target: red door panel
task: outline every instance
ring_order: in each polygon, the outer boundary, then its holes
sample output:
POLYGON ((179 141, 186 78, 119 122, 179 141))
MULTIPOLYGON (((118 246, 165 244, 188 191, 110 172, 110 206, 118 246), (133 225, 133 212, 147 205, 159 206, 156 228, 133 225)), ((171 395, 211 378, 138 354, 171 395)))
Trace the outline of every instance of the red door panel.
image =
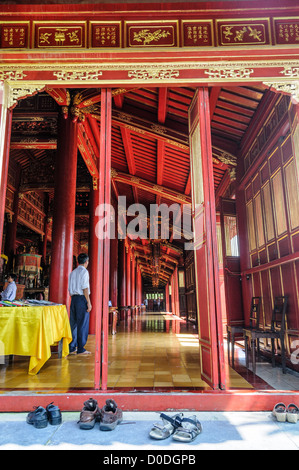
POLYGON ((196 286, 200 356, 203 379, 214 389, 225 388, 225 377, 220 293, 218 269, 219 265, 218 261, 216 227, 216 217, 212 159, 209 102, 208 90, 204 88, 199 88, 189 110, 189 130, 191 154, 192 207, 194 238, 194 254, 196 281, 196 286))

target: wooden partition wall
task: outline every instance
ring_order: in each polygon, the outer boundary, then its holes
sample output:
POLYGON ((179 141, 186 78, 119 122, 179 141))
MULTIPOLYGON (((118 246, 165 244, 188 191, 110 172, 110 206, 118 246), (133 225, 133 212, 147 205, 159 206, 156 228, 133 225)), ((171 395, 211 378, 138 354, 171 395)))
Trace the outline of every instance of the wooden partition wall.
MULTIPOLYGON (((275 95, 271 107, 264 114, 264 120, 252 134, 251 139, 243 149, 243 160, 244 166, 239 175, 238 205, 242 267, 242 283, 244 299, 245 322, 248 323, 251 296, 262 296, 261 327, 270 327, 274 296, 289 295, 287 318, 287 348, 289 364, 298 369, 296 361, 291 361, 291 355, 296 347, 294 340, 299 340, 299 307, 298 302, 299 280, 299 191, 298 186, 299 130, 297 109, 288 96, 275 95)), ((264 349, 270 349, 270 345, 265 342, 264 349)), ((280 345, 276 345, 279 351, 280 345)))

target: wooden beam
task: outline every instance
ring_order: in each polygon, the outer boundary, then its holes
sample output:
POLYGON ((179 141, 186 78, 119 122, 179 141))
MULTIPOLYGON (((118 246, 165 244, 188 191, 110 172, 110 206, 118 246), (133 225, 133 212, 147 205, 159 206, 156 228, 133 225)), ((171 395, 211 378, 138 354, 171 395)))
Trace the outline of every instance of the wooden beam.
POLYGON ((157 143, 157 183, 158 185, 162 185, 163 183, 163 172, 164 168, 165 148, 165 142, 159 140, 157 143))
POLYGON ((40 150, 53 149, 57 149, 57 139, 53 138, 47 138, 27 137, 22 137, 18 139, 14 139, 10 144, 10 149, 36 149, 40 150))
POLYGON ((70 95, 67 89, 65 88, 56 88, 46 87, 45 90, 56 102, 58 104, 61 106, 68 106, 70 103, 70 95))
POLYGON ((131 137, 129 129, 122 127, 121 130, 122 139, 125 151, 126 158, 129 171, 130 175, 135 175, 136 171, 136 167, 135 164, 133 147, 131 139, 131 137))
POLYGON ((158 108, 158 122, 161 124, 165 124, 167 113, 167 103, 168 91, 167 87, 160 87, 159 89, 158 108))
POLYGON ((184 191, 186 195, 190 195, 191 191, 191 172, 189 172, 189 174, 187 182, 185 187, 185 191, 184 191))
MULTIPOLYGON (((158 140, 157 143, 157 184, 162 185, 163 185, 163 171, 164 167, 165 147, 165 142, 158 140)), ((156 203, 159 205, 161 201, 161 195, 157 195, 156 198, 156 203)))
POLYGON ((119 95, 115 95, 113 98, 115 105, 118 109, 122 109, 124 101, 124 95, 122 94, 117 94, 119 95))
POLYGON ((82 123, 80 123, 78 127, 78 148, 86 165, 89 172, 92 177, 99 178, 99 172, 97 167, 97 163, 94 157, 93 156, 93 152, 90 148, 85 138, 84 139, 82 123))
MULTIPOLYGON (((127 164, 130 174, 135 175, 136 171, 133 146, 132 144, 131 135, 129 130, 125 128, 121 128, 121 132, 123 144, 125 152, 127 164)), ((134 199, 135 203, 138 203, 138 188, 133 186, 132 189, 134 199)))
POLYGON ((86 118, 83 122, 86 138, 89 139, 91 145, 96 157, 99 158, 99 148, 96 140, 90 125, 90 121, 87 119, 86 118))
POLYGON ((218 87, 214 86, 216 87, 211 87, 211 90, 209 98, 210 112, 210 119, 212 122, 213 117, 217 104, 219 96, 221 91, 221 87, 218 87))
POLYGON ((184 204, 189 203, 191 204, 191 197, 160 185, 151 182, 133 175, 124 173, 114 169, 111 169, 111 176, 114 181, 118 181, 129 185, 137 187, 145 191, 155 194, 160 195, 165 198, 168 199, 174 203, 184 204))
POLYGON ((120 127, 124 127, 137 134, 142 134, 155 139, 164 141, 171 145, 178 146, 183 150, 189 151, 189 140, 187 135, 165 126, 145 120, 130 114, 115 110, 114 109, 112 117, 112 124, 120 127))
POLYGON ((87 119, 88 119, 90 127, 92 131, 99 150, 100 152, 100 130, 98 125, 98 121, 93 117, 90 115, 88 115, 87 119))

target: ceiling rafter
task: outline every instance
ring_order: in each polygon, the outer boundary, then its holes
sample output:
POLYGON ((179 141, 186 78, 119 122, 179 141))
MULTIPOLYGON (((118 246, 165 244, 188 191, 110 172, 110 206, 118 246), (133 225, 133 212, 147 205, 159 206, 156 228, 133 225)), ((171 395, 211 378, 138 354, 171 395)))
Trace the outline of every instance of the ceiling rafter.
MULTIPOLYGON (((121 133, 127 164, 129 171, 130 175, 135 175, 136 173, 136 167, 134 155, 134 151, 131 136, 130 130, 124 127, 121 127, 121 133)), ((138 203, 139 198, 138 197, 138 189, 135 185, 134 187, 133 185, 132 190, 135 202, 136 203, 138 203)))
POLYGON ((157 144, 157 184, 159 185, 163 185, 163 172, 164 168, 165 150, 165 142, 161 141, 158 141, 157 144))
POLYGON ((166 119, 167 115, 167 108, 168 92, 168 88, 166 87, 160 87, 159 90, 158 110, 158 122, 161 124, 165 124, 166 119))
POLYGON ((134 156, 134 152, 132 143, 130 130, 122 126, 121 131, 122 139, 125 152, 128 167, 130 175, 135 175, 136 173, 136 168, 134 156))
POLYGON ((86 137, 89 141, 96 157, 99 158, 99 147, 96 141, 92 130, 90 125, 90 121, 86 119, 82 122, 84 129, 86 137))
POLYGON ((212 87, 209 99, 210 109, 210 118, 212 121, 217 104, 219 96, 221 91, 221 87, 212 87))

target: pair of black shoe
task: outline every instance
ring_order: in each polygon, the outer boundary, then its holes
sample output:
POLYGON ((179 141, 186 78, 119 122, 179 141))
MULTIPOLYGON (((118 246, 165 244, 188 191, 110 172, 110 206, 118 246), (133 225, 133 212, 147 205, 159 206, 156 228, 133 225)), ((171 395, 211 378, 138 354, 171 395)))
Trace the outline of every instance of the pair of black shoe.
POLYGON ((52 425, 59 425, 62 421, 62 417, 60 409, 52 402, 45 408, 41 406, 35 407, 34 411, 30 412, 27 416, 26 420, 28 424, 32 425, 36 428, 39 429, 47 427, 48 423, 52 425))

